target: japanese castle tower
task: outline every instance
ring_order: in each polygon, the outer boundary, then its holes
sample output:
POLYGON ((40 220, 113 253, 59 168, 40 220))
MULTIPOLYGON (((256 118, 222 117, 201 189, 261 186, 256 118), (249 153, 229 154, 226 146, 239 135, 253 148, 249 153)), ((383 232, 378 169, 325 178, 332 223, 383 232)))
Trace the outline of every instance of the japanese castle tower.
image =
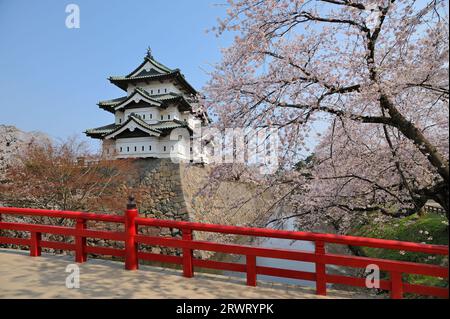
POLYGON ((187 81, 179 69, 171 69, 156 61, 149 48, 143 62, 133 71, 125 76, 110 76, 109 81, 126 92, 125 96, 114 99, 99 102, 98 106, 104 110, 114 114, 115 122, 105 126, 86 130, 85 134, 90 137, 102 140, 103 148, 103 154, 112 158, 165 158, 192 159, 192 151, 191 142, 194 125, 208 123, 206 113, 196 113, 198 102, 196 98, 197 92, 187 81))

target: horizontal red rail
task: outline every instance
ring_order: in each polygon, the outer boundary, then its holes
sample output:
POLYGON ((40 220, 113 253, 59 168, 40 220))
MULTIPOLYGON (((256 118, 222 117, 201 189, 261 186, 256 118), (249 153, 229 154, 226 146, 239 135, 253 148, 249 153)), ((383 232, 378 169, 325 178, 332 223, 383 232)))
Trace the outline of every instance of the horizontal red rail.
POLYGON ((326 253, 325 244, 340 244, 419 252, 430 254, 448 255, 448 246, 423 244, 390 240, 316 233, 208 224, 137 217, 137 210, 131 206, 123 216, 78 212, 21 208, 0 207, 0 229, 30 232, 30 238, 20 238, 0 237, 0 243, 24 246, 29 246, 31 256, 40 256, 41 247, 63 250, 75 251, 76 262, 84 262, 88 254, 94 254, 124 257, 126 269, 138 269, 138 259, 183 265, 183 276, 192 277, 194 273, 194 267, 233 271, 247 273, 247 285, 256 285, 257 275, 264 275, 315 281, 317 294, 326 294, 326 283, 342 284, 366 288, 365 278, 359 278, 327 274, 325 265, 336 265, 363 268, 374 264, 391 275, 389 280, 380 280, 379 289, 390 290, 392 298, 401 298, 404 293, 422 294, 448 298, 448 288, 414 285, 402 282, 402 274, 415 274, 448 278, 448 268, 427 264, 326 253), (249 236, 311 241, 315 243, 315 252, 258 247, 243 245, 217 243, 193 240, 192 231, 213 232, 249 236), (2 222, 2 214, 13 215, 40 216, 72 219, 76 221, 75 227, 55 226, 16 222, 2 222), (313 272, 257 266, 256 257, 276 258, 315 263, 317 269, 313 272), (193 258, 193 250, 201 250, 243 255, 246 257, 246 263, 242 264, 193 258), (181 239, 144 235, 136 233, 140 227, 159 227, 180 229, 183 235, 181 239), (172 256, 139 251, 139 244, 143 245, 172 247, 182 249, 183 256, 172 256), (86 229, 89 220, 104 222, 120 223, 124 224, 124 232, 86 229), (125 242, 125 249, 88 246, 85 238, 96 238, 125 242), (70 243, 41 240, 42 233, 73 237, 75 243, 70 243))
MULTIPOLYGON (((137 225, 194 230, 208 232, 217 232, 225 234, 231 234, 284 239, 314 241, 323 241, 329 243, 379 248, 401 250, 433 254, 448 255, 448 246, 416 243, 391 240, 341 235, 294 231, 286 231, 273 229, 245 227, 222 225, 199 223, 148 218, 141 218, 137 217, 135 220, 137 225)), ((118 223, 124 223, 124 216, 68 211, 5 207, 0 207, 0 214, 8 214, 34 216, 39 216, 74 219, 79 219, 118 223)))
POLYGON ((293 250, 266 248, 229 244, 223 244, 199 241, 184 241, 180 239, 137 235, 136 242, 151 245, 164 246, 178 248, 187 248, 195 250, 202 250, 226 253, 234 254, 251 255, 262 257, 284 259, 311 262, 319 262, 336 265, 363 268, 371 264, 376 264, 385 271, 403 271, 408 273, 425 275, 443 277, 448 277, 448 269, 440 266, 425 264, 421 264, 410 262, 404 262, 381 259, 351 256, 328 254, 321 256, 316 255, 314 252, 308 252, 293 250))
POLYGON ((124 216, 101 214, 91 213, 71 211, 51 210, 40 209, 22 208, 4 207, 0 207, 0 214, 16 215, 27 216, 36 216, 56 218, 79 219, 98 221, 117 223, 124 223, 124 216))
POLYGON ((448 246, 416 243, 391 240, 341 235, 294 231, 286 231, 273 229, 232 226, 208 224, 179 221, 154 219, 150 218, 136 218, 136 224, 155 227, 162 227, 169 228, 186 229, 209 232, 217 232, 219 233, 262 237, 311 241, 322 241, 327 243, 369 247, 391 249, 426 253, 433 254, 448 255, 448 246))

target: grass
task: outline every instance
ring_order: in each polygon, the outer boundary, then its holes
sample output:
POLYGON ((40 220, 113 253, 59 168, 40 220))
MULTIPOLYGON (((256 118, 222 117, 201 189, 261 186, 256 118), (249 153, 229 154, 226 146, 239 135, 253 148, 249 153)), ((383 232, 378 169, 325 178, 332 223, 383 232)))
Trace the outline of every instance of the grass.
MULTIPOLYGON (((448 245, 449 237, 447 218, 435 213, 428 213, 420 216, 416 214, 400 219, 395 219, 385 223, 378 224, 373 222, 354 228, 350 234, 356 236, 397 240, 431 244, 448 245)), ((448 266, 448 256, 432 255, 421 253, 375 248, 365 247, 351 247, 359 255, 369 257, 422 263, 433 264, 444 266, 448 266)), ((404 281, 413 284, 442 287, 448 287, 448 279, 418 275, 414 275, 404 274, 404 281)), ((389 277, 384 272, 383 277, 389 277)))

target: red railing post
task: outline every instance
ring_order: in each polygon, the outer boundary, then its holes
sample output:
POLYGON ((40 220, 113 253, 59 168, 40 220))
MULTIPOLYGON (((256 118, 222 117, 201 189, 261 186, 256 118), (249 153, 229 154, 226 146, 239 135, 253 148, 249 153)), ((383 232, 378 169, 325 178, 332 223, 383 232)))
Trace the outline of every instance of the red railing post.
POLYGON ((125 212, 125 232, 126 236, 125 243, 125 270, 134 270, 138 269, 137 244, 135 240, 136 232, 136 226, 135 219, 138 215, 138 212, 134 197, 130 196, 129 201, 127 205, 127 209, 125 212))
POLYGON ((325 254, 325 246, 324 242, 320 241, 316 241, 315 244, 315 253, 317 260, 315 264, 316 280, 316 294, 319 295, 326 295, 326 265, 322 262, 322 258, 325 254))
MULTIPOLYGON (((183 276, 189 278, 193 277, 194 273, 193 264, 193 253, 192 249, 187 248, 183 248, 183 276)), ((185 241, 192 241, 192 231, 189 229, 182 229, 182 240, 185 241)))
MULTIPOLYGON (((78 235, 75 238, 75 252, 76 256, 75 259, 77 263, 82 263, 86 261, 87 260, 86 245, 86 237, 85 237, 78 235)), ((86 227, 86 220, 84 219, 77 219, 76 222, 76 230, 78 231, 82 231, 87 228, 86 227)))
POLYGON ((396 272, 392 271, 390 272, 391 286, 391 299, 402 299, 403 297, 403 290, 402 273, 400 272, 396 272))
POLYGON ((41 256, 41 249, 40 245, 41 237, 41 233, 39 232, 31 232, 31 239, 30 252, 30 256, 34 257, 41 256))
POLYGON ((246 255, 246 261, 247 281, 247 285, 250 286, 256 286, 257 284, 256 262, 256 256, 254 255, 246 255))

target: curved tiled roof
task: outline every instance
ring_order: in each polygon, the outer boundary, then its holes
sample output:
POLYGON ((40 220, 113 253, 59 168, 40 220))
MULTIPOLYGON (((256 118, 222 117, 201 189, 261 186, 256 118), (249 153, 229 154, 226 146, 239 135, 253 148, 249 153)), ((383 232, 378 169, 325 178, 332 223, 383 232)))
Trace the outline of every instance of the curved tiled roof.
POLYGON ((144 88, 136 87, 134 92, 128 96, 125 96, 110 100, 100 101, 98 104, 99 107, 112 113, 114 113, 117 106, 126 101, 132 98, 136 92, 140 93, 143 96, 155 102, 155 103, 159 103, 161 108, 168 107, 167 103, 179 101, 183 107, 183 110, 189 110, 192 108, 189 102, 185 99, 183 95, 171 92, 163 94, 155 95, 150 95, 144 88))
POLYGON ((185 127, 189 129, 189 128, 186 122, 174 119, 169 121, 159 121, 155 124, 150 124, 141 119, 137 114, 131 114, 128 119, 128 120, 121 124, 111 124, 104 126, 96 128, 86 130, 85 133, 88 136, 95 138, 102 138, 108 135, 112 134, 116 132, 125 126, 132 120, 140 126, 157 134, 161 134, 167 130, 171 130, 175 128, 185 127))
POLYGON ((97 104, 100 105, 106 105, 104 106, 114 105, 119 103, 127 99, 127 96, 123 96, 115 99, 101 101, 97 104))
POLYGON ((144 121, 138 116, 136 114, 132 113, 125 122, 120 125, 113 130, 105 134, 104 136, 112 134, 116 132, 126 126, 129 122, 133 121, 140 126, 148 130, 152 131, 157 134, 161 134, 161 131, 156 130, 158 129, 153 129, 150 124, 149 124, 144 121))
POLYGON ((114 123, 112 124, 111 124, 96 128, 86 130, 86 132, 88 132, 92 134, 101 134, 110 132, 121 126, 122 125, 119 125, 114 123))
POLYGON ((155 74, 148 74, 146 75, 129 77, 125 76, 112 76, 108 78, 109 81, 124 90, 126 90, 128 83, 133 82, 143 81, 150 80, 155 80, 174 79, 178 81, 184 88, 192 94, 197 94, 197 92, 186 80, 183 74, 181 74, 180 70, 176 69, 169 73, 155 74))
MULTIPOLYGON (((182 95, 175 93, 171 92, 163 94, 154 95, 150 95, 146 90, 139 87, 135 88, 135 89, 144 94, 149 98, 153 99, 154 100, 161 101, 172 100, 176 98, 182 97, 182 95)), ((124 101, 128 98, 128 96, 124 96, 114 99, 101 101, 97 104, 99 105, 110 106, 114 106, 124 101)))
POLYGON ((130 77, 118 76, 113 76, 109 77, 109 80, 112 81, 125 81, 136 80, 145 79, 156 78, 167 77, 173 75, 174 75, 180 71, 174 71, 176 72, 166 73, 162 73, 164 74, 159 73, 143 75, 130 77))
POLYGON ((147 55, 146 57, 145 55, 144 61, 135 69, 127 75, 125 77, 129 78, 133 74, 136 72, 145 65, 145 63, 149 62, 158 68, 166 72, 166 73, 170 73, 174 71, 161 63, 157 61, 151 56, 147 55))
POLYGON ((183 75, 178 68, 174 69, 169 68, 161 63, 155 60, 152 56, 147 54, 141 64, 126 76, 112 76, 108 78, 110 82, 125 90, 127 89, 127 83, 132 82, 150 80, 159 80, 168 79, 172 78, 177 80, 186 90, 193 94, 197 94, 197 92, 185 79, 183 75), (151 64, 156 68, 148 70, 150 71, 142 70, 136 74, 135 73, 142 69, 147 62, 151 64))
POLYGON ((184 127, 188 128, 188 126, 186 122, 174 119, 175 120, 160 121, 156 124, 152 124, 151 126, 155 129, 160 130, 171 129, 175 128, 184 127))
POLYGON ((161 102, 155 99, 150 95, 143 89, 139 88, 135 88, 133 93, 131 94, 123 100, 118 102, 113 105, 110 105, 115 109, 113 110, 117 110, 122 107, 120 106, 125 106, 124 104, 134 99, 135 94, 139 94, 144 98, 148 100, 146 102, 150 105, 152 105, 161 106, 161 102))

